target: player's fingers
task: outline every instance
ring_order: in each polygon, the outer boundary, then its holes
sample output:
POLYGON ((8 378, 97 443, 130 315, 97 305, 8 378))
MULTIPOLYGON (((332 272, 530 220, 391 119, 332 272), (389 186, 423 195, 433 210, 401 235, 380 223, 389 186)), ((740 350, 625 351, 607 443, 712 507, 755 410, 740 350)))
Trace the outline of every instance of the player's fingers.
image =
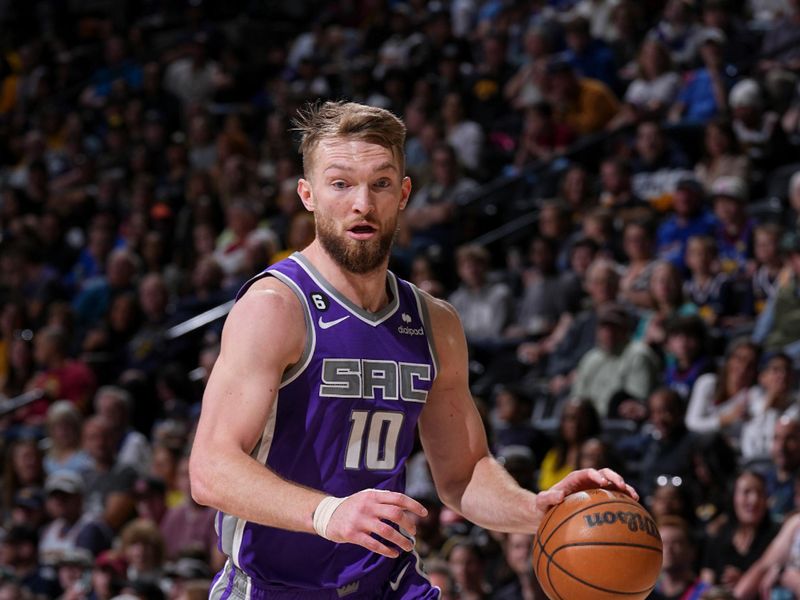
POLYGON ((543 511, 547 511, 551 507, 562 502, 566 494, 564 490, 558 489, 551 489, 545 491, 539 492, 536 499, 537 507, 543 511))
POLYGON ((413 550, 413 543, 394 528, 387 524, 379 520, 374 527, 374 533, 389 542, 394 544, 407 552, 413 550))
POLYGON ((383 544, 368 534, 364 533, 353 540, 353 542, 369 550, 390 558, 396 558, 400 555, 398 551, 383 544))
POLYGON ((381 503, 395 505, 423 517, 427 515, 427 509, 417 501, 406 495, 401 493, 376 490, 374 491, 379 492, 374 498, 381 503))
POLYGON ((376 509, 376 515, 380 518, 394 523, 407 532, 412 536, 416 535, 416 522, 408 511, 396 506, 386 505, 382 505, 376 509))
POLYGON ((633 498, 638 500, 638 495, 632 487, 627 485, 624 480, 619 474, 612 470, 607 468, 605 468, 600 470, 601 476, 605 478, 610 484, 618 489, 627 493, 633 498))

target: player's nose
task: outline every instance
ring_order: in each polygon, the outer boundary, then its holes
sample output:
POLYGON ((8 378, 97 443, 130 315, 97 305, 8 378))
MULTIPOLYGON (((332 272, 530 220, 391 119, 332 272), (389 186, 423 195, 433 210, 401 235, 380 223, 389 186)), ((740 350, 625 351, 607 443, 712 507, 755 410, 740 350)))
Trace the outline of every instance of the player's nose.
POLYGON ((374 208, 374 204, 369 186, 365 185, 360 185, 354 190, 353 201, 353 210, 360 214, 367 214, 374 208))

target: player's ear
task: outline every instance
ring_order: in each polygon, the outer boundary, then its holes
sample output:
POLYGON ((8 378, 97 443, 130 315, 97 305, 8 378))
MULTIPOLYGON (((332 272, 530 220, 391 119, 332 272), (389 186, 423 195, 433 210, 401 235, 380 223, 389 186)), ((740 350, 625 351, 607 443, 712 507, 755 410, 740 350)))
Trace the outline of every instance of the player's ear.
POLYGON ((303 178, 299 178, 297 186, 297 192, 304 206, 308 211, 313 212, 314 210, 314 203, 312 190, 310 182, 303 178))
POLYGON ((412 185, 410 177, 407 176, 403 178, 401 184, 402 198, 400 208, 402 210, 406 207, 411 193, 412 185))

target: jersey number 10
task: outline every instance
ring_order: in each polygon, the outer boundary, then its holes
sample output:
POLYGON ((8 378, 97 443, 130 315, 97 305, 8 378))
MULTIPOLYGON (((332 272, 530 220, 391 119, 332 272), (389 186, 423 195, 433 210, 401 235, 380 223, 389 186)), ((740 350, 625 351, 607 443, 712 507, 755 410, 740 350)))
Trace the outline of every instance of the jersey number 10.
POLYGON ((405 416, 403 412, 379 411, 371 413, 365 410, 353 410, 350 417, 351 425, 345 460, 345 469, 356 470, 361 468, 362 453, 364 467, 368 470, 391 470, 395 468, 397 459, 397 445, 400 432, 405 416))

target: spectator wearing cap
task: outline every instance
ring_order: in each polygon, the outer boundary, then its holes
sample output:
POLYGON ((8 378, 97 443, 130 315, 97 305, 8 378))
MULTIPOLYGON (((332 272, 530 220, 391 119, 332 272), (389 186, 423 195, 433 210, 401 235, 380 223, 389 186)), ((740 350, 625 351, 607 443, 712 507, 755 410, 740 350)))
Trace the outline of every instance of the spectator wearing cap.
POLYGON ((45 499, 42 489, 34 487, 27 487, 21 489, 15 494, 10 513, 9 523, 12 525, 28 525, 40 529, 43 524, 48 519, 44 509, 45 499))
POLYGON ((39 547, 40 560, 44 563, 55 563, 60 554, 78 548, 83 549, 95 555, 111 546, 113 533, 107 525, 89 513, 83 513, 83 501, 85 490, 84 482, 80 475, 69 471, 60 471, 48 477, 45 486, 47 512, 52 520, 42 531, 39 547))
POLYGON ((58 592, 58 587, 56 582, 48 577, 39 562, 37 554, 39 539, 37 531, 29 525, 18 525, 10 528, 0 542, 0 555, 7 561, 4 565, 22 588, 27 590, 35 596, 40 594, 47 598, 55 597, 58 592))
POLYGON ((583 357, 577 367, 572 393, 576 396, 591 399, 601 417, 612 414, 612 399, 624 397, 643 402, 656 385, 657 379, 658 360, 654 352, 644 343, 630 340, 633 329, 633 319, 625 308, 617 304, 610 304, 598 310, 596 340, 594 347, 583 357))
POLYGON ((660 258, 667 260, 680 269, 685 269, 685 255, 686 245, 690 237, 698 235, 713 235, 717 224, 714 215, 704 206, 705 192, 703 186, 695 176, 688 174, 677 181, 672 204, 673 213, 659 225, 657 233, 657 252, 660 258))
POLYGON ((85 598, 90 586, 87 580, 93 564, 93 555, 83 548, 67 549, 57 556, 54 565, 56 569, 57 580, 62 593, 57 600, 76 600, 85 598))
POLYGON ((614 118, 620 107, 619 102, 611 89, 600 81, 579 75, 571 64, 562 55, 552 58, 548 65, 545 83, 545 97, 554 108, 555 121, 568 127, 578 135, 582 136, 600 131, 614 118))
POLYGON ((755 79, 744 79, 735 84, 730 91, 729 102, 732 114, 732 126, 738 142, 749 158, 754 168, 762 170, 769 170, 785 162, 788 147, 780 116, 777 112, 769 110, 760 85, 755 79))
POLYGON ((718 178, 730 176, 737 177, 746 181, 750 173, 750 160, 742 150, 729 120, 720 118, 708 122, 704 130, 704 155, 695 166, 695 174, 707 190, 711 190, 712 185, 718 178))
POLYGON ((69 470, 83 475, 93 467, 93 461, 81 448, 80 442, 82 423, 82 416, 73 403, 67 400, 58 400, 49 407, 46 418, 46 425, 48 437, 50 442, 49 447, 44 457, 44 468, 48 475, 52 474, 60 470, 69 470))
POLYGON ((737 177, 731 176, 725 176, 719 178, 712 183, 711 194, 714 212, 718 222, 716 234, 716 242, 719 260, 722 272, 733 275, 745 272, 748 260, 753 256, 753 232, 755 225, 754 221, 747 216, 745 208, 748 201, 748 193, 745 181, 737 177))
POLYGON ((92 585, 90 600, 110 600, 121 591, 123 582, 127 579, 127 564, 120 554, 114 550, 107 550, 98 555, 94 562, 91 579, 92 585))
POLYGON ((782 244, 788 255, 788 264, 778 279, 778 287, 768 301, 766 306, 757 319, 752 340, 763 345, 766 351, 784 351, 796 361, 800 355, 800 334, 800 235, 788 234, 782 244))
POLYGON ((728 90, 732 82, 728 67, 724 61, 723 49, 726 42, 725 34, 717 28, 706 28, 697 35, 697 42, 699 53, 703 66, 693 70, 687 76, 675 102, 669 110, 668 118, 670 122, 689 125, 702 124, 722 113, 727 109, 728 90))
POLYGON ((191 586, 191 582, 205 581, 206 585, 205 590, 207 595, 213 573, 211 572, 207 563, 201 559, 188 556, 183 556, 178 558, 174 561, 166 564, 164 571, 165 578, 169 583, 169 598, 172 600, 180 598, 191 586))

